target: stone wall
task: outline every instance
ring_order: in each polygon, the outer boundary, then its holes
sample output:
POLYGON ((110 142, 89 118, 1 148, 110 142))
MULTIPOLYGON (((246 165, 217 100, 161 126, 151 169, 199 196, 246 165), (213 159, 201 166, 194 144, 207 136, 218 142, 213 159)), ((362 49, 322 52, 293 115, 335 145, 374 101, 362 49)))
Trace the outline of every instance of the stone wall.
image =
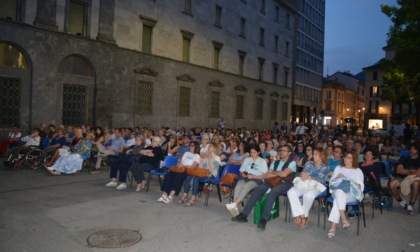
MULTIPOLYGON (((285 100, 290 105, 291 89, 265 82, 157 56, 145 54, 104 43, 59 32, 51 31, 24 24, 0 20, 0 42, 15 45, 28 57, 31 69, 29 80, 24 82, 24 88, 28 94, 32 84, 32 110, 29 105, 30 98, 22 102, 21 121, 22 127, 37 126, 40 122, 47 123, 61 124, 62 84, 68 82, 88 86, 87 114, 86 122, 95 125, 120 127, 121 126, 144 126, 155 128, 162 126, 216 126, 221 117, 225 118, 228 127, 266 128, 272 126, 273 122, 269 118, 271 99, 277 99, 277 121, 282 122, 281 104, 285 100), (57 72, 60 62, 68 55, 76 55, 87 61, 93 68, 94 78, 67 75, 57 72), (148 81, 153 83, 153 115, 142 116, 136 113, 136 84, 140 81, 148 81), (181 86, 191 88, 190 117, 178 117, 178 93, 181 86), (220 118, 210 118, 210 96, 211 90, 221 91, 220 118), (239 92, 245 95, 245 111, 243 119, 235 119, 235 94, 239 92), (255 110, 256 90, 263 90, 264 111, 262 120, 255 120, 255 110), (239 86, 245 91, 234 90, 239 86)), ((15 77, 28 78, 17 73, 15 77)), ((0 74, 5 70, 0 68, 0 74)))

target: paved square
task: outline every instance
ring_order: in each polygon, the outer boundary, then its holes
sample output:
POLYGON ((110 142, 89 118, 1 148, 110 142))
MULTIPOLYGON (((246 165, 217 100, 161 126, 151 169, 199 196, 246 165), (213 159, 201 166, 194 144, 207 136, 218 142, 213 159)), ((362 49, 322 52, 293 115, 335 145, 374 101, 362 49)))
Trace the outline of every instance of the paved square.
MULTIPOLYGON (((106 170, 94 175, 82 171, 74 175, 51 176, 44 170, 11 170, 0 164, 0 251, 10 252, 32 251, 53 252, 81 251, 294 251, 420 251, 420 216, 417 211, 412 217, 405 215, 400 207, 394 203, 394 207, 380 215, 377 210, 372 221, 370 204, 366 205, 367 228, 361 227, 360 236, 356 236, 356 219, 351 220, 352 225, 349 230, 337 229, 337 235, 332 240, 327 237, 327 230, 323 230, 321 217, 321 227, 316 227, 316 208, 312 209, 308 226, 303 230, 291 223, 284 223, 285 209, 282 196, 280 200, 280 217, 268 223, 265 231, 258 230, 254 224, 251 213, 248 223, 234 223, 223 205, 228 201, 220 203, 214 190, 211 195, 208 208, 204 204, 204 198, 199 198, 196 206, 188 208, 177 204, 175 199, 171 205, 155 201, 160 195, 157 178, 153 177, 149 192, 135 193, 134 189, 120 190, 104 187, 109 180, 106 170), (133 246, 117 249, 90 248, 86 240, 92 233, 107 229, 121 229, 138 230, 142 236, 142 240, 133 246)), ((416 202, 415 209, 419 208, 416 202)))

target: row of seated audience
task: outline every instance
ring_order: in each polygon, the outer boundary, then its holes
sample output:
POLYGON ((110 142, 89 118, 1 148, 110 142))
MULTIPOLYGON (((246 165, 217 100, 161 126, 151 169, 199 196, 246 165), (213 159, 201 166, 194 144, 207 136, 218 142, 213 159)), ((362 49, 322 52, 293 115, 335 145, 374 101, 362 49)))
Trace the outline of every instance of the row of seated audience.
MULTIPOLYGON (((163 128, 155 135, 150 129, 114 129, 110 130, 99 127, 86 131, 86 127, 74 128, 69 127, 65 133, 63 129, 49 126, 47 141, 41 140, 40 129, 34 129, 33 134, 19 140, 25 144, 13 148, 7 164, 12 163, 22 150, 29 149, 44 142, 54 149, 55 160, 47 164, 47 168, 51 174, 73 173, 81 169, 84 158, 90 152, 97 152, 96 169, 100 169, 102 159, 108 156, 119 156, 111 163, 110 175, 111 181, 105 186, 126 189, 127 173, 130 169, 137 184, 136 191, 141 191, 146 185, 145 172, 157 167, 166 155, 176 155, 181 157, 176 167, 185 167, 189 169, 202 168, 209 170, 208 176, 200 177, 169 171, 161 184, 162 195, 158 200, 168 204, 180 193, 182 186, 184 191, 178 202, 187 206, 195 206, 200 180, 217 176, 224 164, 229 163, 241 166, 239 175, 236 179, 233 202, 226 204, 226 209, 233 215, 232 221, 245 222, 256 202, 268 191, 266 206, 258 225, 260 229, 265 229, 272 206, 276 198, 281 194, 287 193, 290 201, 294 223, 304 229, 308 223, 310 209, 316 196, 323 192, 329 184, 329 191, 334 199, 329 219, 331 226, 328 232, 328 237, 333 238, 337 230, 336 226, 341 220, 342 228, 347 229, 350 225, 345 214, 346 202, 362 199, 365 186, 369 187, 379 194, 381 190, 380 177, 385 171, 379 160, 387 160, 394 151, 402 151, 407 148, 395 139, 392 144, 387 140, 378 146, 377 141, 382 142, 381 137, 375 136, 367 139, 361 136, 354 136, 343 134, 334 140, 331 136, 324 137, 301 134, 298 141, 295 134, 279 132, 276 137, 265 134, 261 137, 258 131, 233 130, 219 131, 213 128, 197 136, 196 132, 201 130, 191 130, 189 135, 181 130, 168 130, 163 128), (276 177, 283 178, 281 182, 273 185, 267 182, 276 177), (250 194, 243 209, 239 211, 240 204, 250 194), (187 198, 192 184, 192 197, 187 198), (302 203, 298 199, 302 195, 302 203)), ((394 179, 390 183, 391 193, 408 214, 413 214, 413 206, 419 194, 420 186, 420 162, 418 145, 413 143, 409 148, 409 157, 400 160, 396 166, 394 179)))

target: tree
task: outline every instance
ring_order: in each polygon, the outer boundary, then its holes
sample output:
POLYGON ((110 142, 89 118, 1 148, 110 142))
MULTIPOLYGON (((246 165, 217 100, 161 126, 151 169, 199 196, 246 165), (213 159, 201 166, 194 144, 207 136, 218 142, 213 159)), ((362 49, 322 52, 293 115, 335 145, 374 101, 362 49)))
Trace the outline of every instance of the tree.
POLYGON ((397 0, 398 7, 386 5, 381 5, 381 9, 384 14, 390 18, 393 23, 390 28, 388 35, 388 45, 396 46, 396 55, 392 61, 383 60, 381 64, 385 71, 381 98, 395 103, 410 103, 416 105, 416 119, 418 124, 420 121, 420 60, 420 0, 397 0))

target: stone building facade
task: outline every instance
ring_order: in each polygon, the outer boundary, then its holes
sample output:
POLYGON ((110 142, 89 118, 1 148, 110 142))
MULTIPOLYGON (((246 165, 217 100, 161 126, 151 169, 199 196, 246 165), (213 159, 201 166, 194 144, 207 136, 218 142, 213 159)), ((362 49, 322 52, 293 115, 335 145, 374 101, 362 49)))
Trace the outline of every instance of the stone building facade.
POLYGON ((16 0, 0 8, 0 93, 8 93, 6 106, 2 106, 0 127, 6 127, 17 122, 23 128, 30 128, 42 123, 73 125, 87 124, 118 127, 145 126, 155 128, 162 126, 217 126, 217 122, 224 118, 228 127, 267 128, 276 122, 290 122, 291 91, 293 71, 296 9, 294 1, 269 1, 253 0, 223 1, 219 0, 163 1, 146 0, 142 1, 88 0, 52 0, 38 1, 16 0))

